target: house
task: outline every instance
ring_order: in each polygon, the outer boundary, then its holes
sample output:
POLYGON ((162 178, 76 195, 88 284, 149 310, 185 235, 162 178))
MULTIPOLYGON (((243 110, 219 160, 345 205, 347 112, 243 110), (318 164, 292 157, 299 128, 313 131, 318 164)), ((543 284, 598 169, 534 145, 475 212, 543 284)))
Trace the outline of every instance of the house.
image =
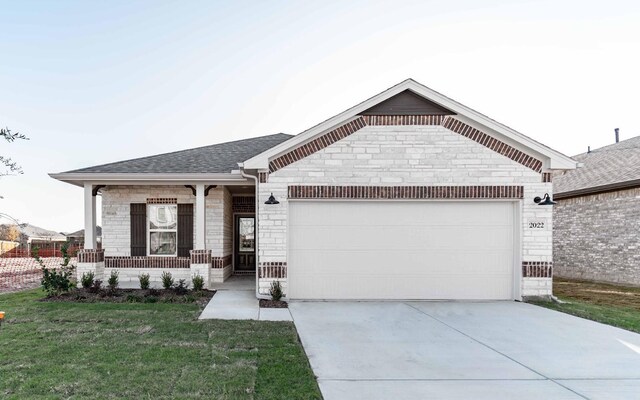
POLYGON ((575 156, 574 159, 583 164, 581 168, 558 173, 554 178, 556 192, 553 199, 559 203, 555 206, 554 217, 554 238, 553 247, 556 276, 625 284, 640 285, 640 136, 575 156))
MULTIPOLYGON (((84 245, 84 229, 65 234, 67 242, 69 242, 72 247, 78 247, 84 245)), ((101 226, 96 226, 96 241, 98 245, 101 245, 102 234, 102 230, 101 226)))
POLYGON ((226 279, 233 274, 256 274, 256 296, 265 297, 272 281, 280 281, 289 299, 520 299, 524 296, 546 296, 551 294, 552 264, 552 207, 540 198, 552 194, 551 171, 576 169, 576 161, 426 87, 409 79, 295 136, 277 134, 58 173, 50 176, 84 188, 86 248, 79 256, 78 275, 91 269, 99 277, 116 269, 122 278, 135 280, 142 271, 158 279, 163 270, 185 279, 200 273, 208 284, 226 279), (103 249, 95 249, 95 197, 102 195, 103 249))

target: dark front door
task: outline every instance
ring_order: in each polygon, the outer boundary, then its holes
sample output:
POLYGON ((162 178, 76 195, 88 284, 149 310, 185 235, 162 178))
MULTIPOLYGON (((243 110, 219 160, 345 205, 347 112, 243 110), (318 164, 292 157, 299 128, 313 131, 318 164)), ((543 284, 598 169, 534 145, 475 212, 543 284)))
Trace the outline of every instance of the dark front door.
POLYGON ((252 215, 246 215, 244 216, 236 216, 235 221, 235 231, 234 235, 235 239, 235 271, 255 271, 256 266, 255 247, 255 217, 252 215))

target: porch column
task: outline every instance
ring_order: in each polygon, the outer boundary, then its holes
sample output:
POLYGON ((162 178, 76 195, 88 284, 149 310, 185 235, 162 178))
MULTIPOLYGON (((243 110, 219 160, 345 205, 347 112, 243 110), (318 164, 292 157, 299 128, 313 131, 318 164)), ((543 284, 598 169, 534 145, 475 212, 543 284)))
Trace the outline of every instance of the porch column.
POLYGON ((194 249, 199 250, 205 250, 205 184, 197 184, 196 188, 195 225, 195 245, 194 249))
POLYGON ((96 233, 96 198, 93 194, 93 185, 85 182, 84 187, 84 231, 85 236, 84 241, 84 249, 96 249, 97 245, 95 231, 96 233))

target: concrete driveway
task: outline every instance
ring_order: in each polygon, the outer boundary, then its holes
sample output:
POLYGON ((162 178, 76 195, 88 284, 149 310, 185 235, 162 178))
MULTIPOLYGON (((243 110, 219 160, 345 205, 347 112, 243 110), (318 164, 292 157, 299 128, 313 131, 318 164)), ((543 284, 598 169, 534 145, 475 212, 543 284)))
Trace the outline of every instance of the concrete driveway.
POLYGON ((640 335, 528 304, 507 302, 291 302, 290 310, 325 400, 354 399, 478 399, 640 399, 640 335))

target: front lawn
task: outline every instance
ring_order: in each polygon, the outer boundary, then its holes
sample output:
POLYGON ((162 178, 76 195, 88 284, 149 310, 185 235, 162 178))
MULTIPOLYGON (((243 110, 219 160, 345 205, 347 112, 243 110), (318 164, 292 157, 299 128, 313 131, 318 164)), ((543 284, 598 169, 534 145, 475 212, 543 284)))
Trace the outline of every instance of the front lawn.
POLYGON ((82 303, 38 302, 44 295, 40 289, 17 293, 0 295, 0 310, 8 313, 0 331, 0 399, 45 398, 102 399, 107 398, 186 399, 321 399, 318 387, 292 323, 280 322, 196 320, 201 308, 196 304, 82 303))
POLYGON ((535 304, 584 318, 600 322, 640 333, 640 287, 629 287, 589 282, 554 278, 553 289, 554 295, 566 303, 560 304, 553 302, 535 302, 535 304))

